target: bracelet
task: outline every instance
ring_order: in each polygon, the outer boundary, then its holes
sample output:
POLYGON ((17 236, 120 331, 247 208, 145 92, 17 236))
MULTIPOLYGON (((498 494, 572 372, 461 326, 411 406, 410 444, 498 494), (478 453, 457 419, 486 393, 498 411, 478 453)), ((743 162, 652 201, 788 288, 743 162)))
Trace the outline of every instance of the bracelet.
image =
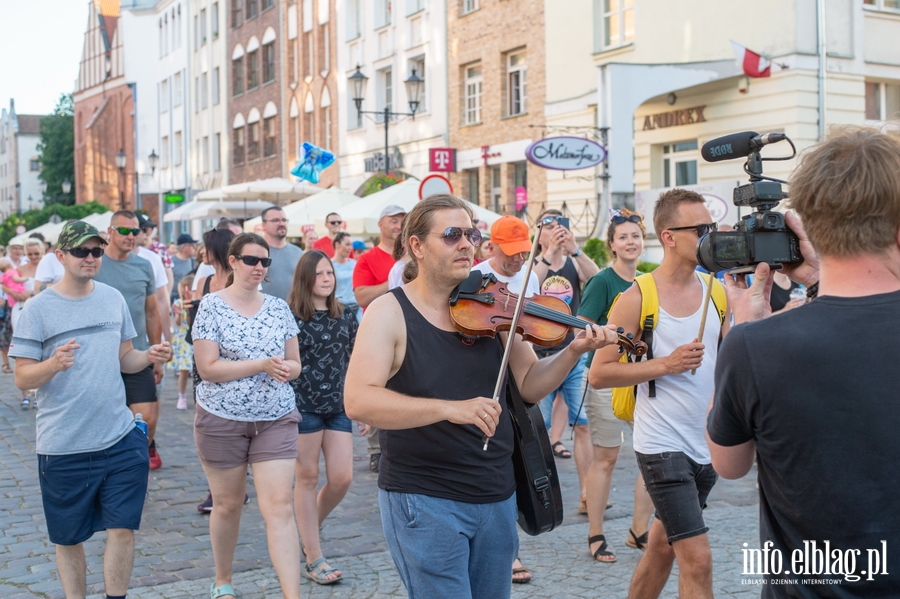
POLYGON ((540 261, 547 266, 551 266, 551 263, 548 261, 542 255, 540 261))
POLYGON ((806 295, 807 299, 810 300, 817 297, 819 285, 818 281, 807 288, 806 295))

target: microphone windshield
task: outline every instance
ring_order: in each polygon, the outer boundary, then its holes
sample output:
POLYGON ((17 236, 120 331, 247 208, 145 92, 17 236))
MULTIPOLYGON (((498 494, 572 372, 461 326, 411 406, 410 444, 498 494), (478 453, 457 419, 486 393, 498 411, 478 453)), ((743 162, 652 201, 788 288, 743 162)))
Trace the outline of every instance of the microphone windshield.
POLYGON ((751 144, 751 140, 759 135, 755 132, 751 131, 732 134, 711 140, 704 144, 701 149, 701 154, 704 160, 708 162, 712 162, 740 158, 748 156, 753 150, 751 144))

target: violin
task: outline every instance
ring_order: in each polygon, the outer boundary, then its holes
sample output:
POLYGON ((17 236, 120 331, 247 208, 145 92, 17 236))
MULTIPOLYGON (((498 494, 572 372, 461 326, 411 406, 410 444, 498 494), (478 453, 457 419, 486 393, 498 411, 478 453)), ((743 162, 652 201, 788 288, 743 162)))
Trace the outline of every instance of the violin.
MULTIPOLYGON (((450 298, 450 314, 455 327, 466 337, 495 337, 498 332, 510 330, 513 316, 519 296, 509 291, 508 286, 496 279, 495 275, 472 271, 468 279, 455 288, 450 298)), ((572 316, 568 304, 557 298, 539 295, 526 299, 523 311, 515 329, 525 340, 542 347, 553 347, 564 340, 570 328, 585 329, 594 323, 572 316)), ((647 345, 641 341, 635 341, 632 334, 624 334, 624 328, 617 329, 619 351, 642 357, 647 351, 647 345)))

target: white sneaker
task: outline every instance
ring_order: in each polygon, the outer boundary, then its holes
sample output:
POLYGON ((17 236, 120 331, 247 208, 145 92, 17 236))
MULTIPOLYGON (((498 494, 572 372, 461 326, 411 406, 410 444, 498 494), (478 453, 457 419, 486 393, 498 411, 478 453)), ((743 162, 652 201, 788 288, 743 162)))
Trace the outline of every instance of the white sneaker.
POLYGON ((187 408, 187 401, 185 396, 180 396, 177 401, 177 405, 176 406, 178 410, 186 410, 187 408))

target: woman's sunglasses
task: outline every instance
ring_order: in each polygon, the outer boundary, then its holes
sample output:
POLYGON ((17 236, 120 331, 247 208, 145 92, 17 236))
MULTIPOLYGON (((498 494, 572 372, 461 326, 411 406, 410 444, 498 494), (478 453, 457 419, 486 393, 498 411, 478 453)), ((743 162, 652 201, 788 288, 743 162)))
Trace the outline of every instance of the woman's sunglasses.
POLYGON ((254 267, 261 263, 264 268, 268 268, 272 264, 272 259, 268 257, 246 256, 237 256, 237 258, 241 260, 246 266, 254 267))
POLYGON ((103 256, 104 252, 103 248, 99 247, 90 248, 82 247, 78 247, 74 248, 70 248, 63 250, 76 258, 83 259, 90 255, 94 258, 100 258, 103 256))
POLYGON ((457 244, 464 235, 471 245, 478 247, 482 240, 482 235, 479 229, 473 227, 471 228, 463 229, 459 227, 448 227, 440 234, 448 246, 457 244))
POLYGON ((673 227, 668 228, 669 231, 689 230, 695 230, 698 236, 698 238, 706 236, 709 232, 717 230, 718 225, 717 221, 712 223, 696 225, 691 226, 673 227))
POLYGON ((626 222, 639 223, 643 220, 642 216, 638 215, 630 215, 626 216, 622 215, 616 215, 611 218, 611 222, 617 225, 622 224, 626 222))

